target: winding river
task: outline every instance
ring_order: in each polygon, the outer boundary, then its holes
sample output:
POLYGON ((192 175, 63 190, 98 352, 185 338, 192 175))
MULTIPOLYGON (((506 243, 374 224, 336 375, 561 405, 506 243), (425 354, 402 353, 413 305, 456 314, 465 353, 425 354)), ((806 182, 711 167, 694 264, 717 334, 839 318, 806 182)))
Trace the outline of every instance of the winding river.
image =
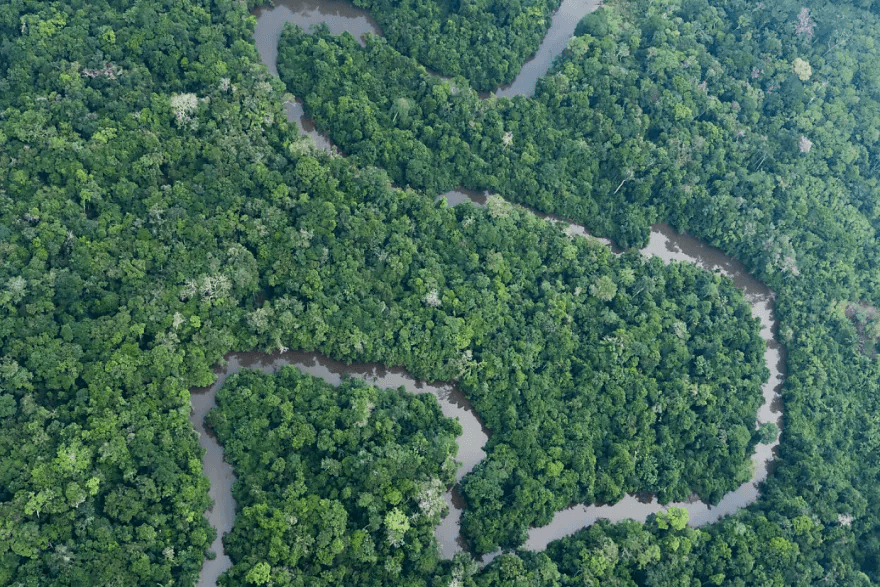
MULTIPOLYGON (((312 26, 321 23, 326 23, 332 34, 337 35, 347 31, 364 45, 363 38, 366 33, 382 35, 381 29, 368 11, 355 7, 347 0, 275 0, 273 8, 261 8, 254 11, 257 18, 254 36, 257 49, 261 59, 271 73, 277 75, 278 43, 285 24, 290 21, 307 30, 312 26)), ((551 25, 535 55, 528 59, 512 83, 499 87, 494 94, 479 94, 484 98, 493 95, 497 97, 532 96, 537 82, 551 67, 554 59, 565 49, 580 20, 599 6, 599 0, 564 0, 558 10, 553 14, 551 25)), ((299 99, 286 104, 289 121, 295 121, 303 133, 313 138, 318 148, 331 149, 332 145, 327 138, 316 131, 313 121, 305 115, 299 99)))
MULTIPOLYGON (((219 379, 210 387, 193 389, 191 421, 200 435, 200 445, 207 451, 202 463, 211 483, 209 494, 215 505, 207 513, 210 524, 219 532, 211 550, 218 555, 204 564, 198 586, 212 587, 231 562, 222 549, 221 536, 232 529, 236 507, 231 491, 235 479, 231 466, 224 461, 222 448, 204 426, 204 417, 227 376, 245 367, 271 373, 288 364, 337 385, 343 375, 361 378, 381 387, 395 388, 401 386, 411 393, 434 393, 445 416, 457 417, 463 428, 457 459, 462 463, 456 478, 460 479, 486 456, 482 448, 489 436, 461 391, 451 384, 430 384, 412 379, 404 371, 373 364, 346 365, 316 353, 287 352, 282 354, 233 353, 226 356, 227 365, 215 369, 219 379)), ((687 261, 728 276, 742 292, 762 326, 761 334, 767 344, 765 363, 771 374, 763 389, 764 402, 757 415, 758 424, 773 422, 781 427, 782 412, 779 392, 784 376, 783 348, 773 336, 777 326, 771 289, 747 273, 741 263, 692 236, 680 234, 663 224, 653 226, 648 246, 641 253, 658 257, 666 262, 687 261)), ((758 499, 758 484, 768 476, 779 439, 768 445, 759 445, 752 459, 755 471, 752 479, 724 497, 717 506, 708 506, 697 499, 663 506, 649 496, 630 495, 614 505, 576 505, 556 514, 550 525, 531 529, 525 548, 542 551, 548 544, 600 519, 644 521, 650 514, 681 506, 689 511, 691 527, 707 524, 732 513, 758 499)), ((258 9, 255 39, 261 58, 274 74, 278 40, 285 22, 293 22, 305 27, 326 21, 335 35, 347 31, 360 40, 365 33, 382 33, 366 11, 355 8, 345 0, 276 0, 274 9, 258 9)), ((509 86, 498 89, 496 96, 531 95, 538 78, 548 70, 554 58, 564 49, 579 20, 597 6, 594 0, 564 0, 538 53, 526 63, 519 77, 509 86)), ((449 558, 464 547, 459 538, 459 524, 463 503, 455 488, 444 496, 451 511, 435 531, 444 557, 449 558)), ((289 103, 288 116, 322 148, 331 148, 330 141, 315 132, 314 125, 304 118, 300 104, 289 103)), ((451 205, 466 201, 484 206, 487 195, 463 190, 443 194, 451 205)), ((570 233, 593 239, 581 226, 569 224, 570 233)))
MULTIPOLYGON (((213 436, 204 426, 204 416, 215 404, 216 393, 224 384, 225 378, 243 368, 257 369, 269 374, 287 365, 294 365, 304 372, 321 378, 330 384, 338 385, 344 375, 363 379, 382 388, 396 388, 403 386, 410 393, 431 393, 436 396, 445 416, 458 419, 463 429, 462 435, 457 439, 459 448, 456 460, 462 463, 457 473, 457 482, 486 456, 482 448, 489 437, 475 413, 470 403, 455 385, 444 383, 429 384, 412 379, 403 369, 389 369, 377 364, 346 364, 332 360, 320 354, 288 351, 271 355, 256 352, 227 354, 227 365, 214 368, 218 378, 211 387, 192 389, 192 406, 191 421, 200 435, 200 445, 207 450, 203 462, 205 471, 212 483, 209 494, 215 505, 208 513, 209 523, 218 530, 218 537, 212 547, 218 558, 205 562, 198 586, 207 587, 215 585, 217 577, 232 564, 221 547, 222 534, 231 530, 235 516, 235 503, 231 492, 235 478, 231 466, 225 462, 222 448, 213 436)), ((436 531, 443 555, 449 558, 460 549, 458 523, 464 503, 454 488, 444 496, 451 511, 436 531)))

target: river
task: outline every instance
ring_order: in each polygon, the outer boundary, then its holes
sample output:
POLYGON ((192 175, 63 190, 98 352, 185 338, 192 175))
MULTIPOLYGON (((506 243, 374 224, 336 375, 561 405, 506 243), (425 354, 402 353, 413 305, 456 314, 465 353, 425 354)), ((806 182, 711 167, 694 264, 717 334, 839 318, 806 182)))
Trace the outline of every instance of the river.
MULTIPOLYGON (((382 388, 396 388, 403 386, 409 393, 432 393, 437 399, 445 416, 458 419, 464 432, 457 439, 459 448, 456 460, 462 464, 457 472, 457 482, 485 457, 483 447, 489 436, 475 414, 469 401, 456 386, 446 383, 430 384, 415 380, 401 369, 389 369, 377 364, 357 364, 347 365, 319 354, 288 351, 271 355, 255 352, 226 354, 227 365, 214 368, 218 378, 211 387, 192 389, 192 410, 190 419, 200 436, 200 444, 207 451, 203 460, 205 472, 211 480, 209 495, 214 501, 214 506, 208 513, 209 523, 218 530, 218 538, 210 549, 218 555, 215 560, 205 561, 198 586, 205 587, 215 586, 217 577, 232 563, 224 553, 220 541, 222 534, 231 530, 235 515, 235 503, 231 493, 235 478, 231 466, 224 460, 222 448, 211 433, 204 428, 204 416, 215 403, 216 395, 228 376, 243 368, 259 369, 265 373, 275 372, 283 366, 292 365, 333 385, 338 385, 343 375, 360 378, 382 388)), ((436 531, 443 555, 449 558, 460 549, 458 523, 463 505, 457 489, 446 492, 445 499, 451 511, 436 531)))
MULTIPOLYGON (((207 514, 210 523, 219 533, 211 549, 218 556, 204 564, 198 587, 211 587, 231 563, 222 550, 221 536, 232 528, 236 507, 231 491, 235 479, 231 467, 223 460, 223 449, 205 429, 203 420, 226 377, 244 367, 273 372, 285 365, 293 365, 332 384, 338 384, 343 374, 363 378, 381 387, 403 387, 411 393, 434 393, 445 415, 458 418, 463 428, 457 460, 463 463, 457 474, 458 481, 485 456, 483 448, 488 436, 464 395, 452 384, 429 384, 414 380, 403 371, 372 364, 345 365, 315 353, 288 352, 283 354, 233 353, 226 356, 227 365, 215 369, 219 379, 210 387, 192 390, 192 423, 200 435, 200 446, 206 449, 204 468, 211 481, 210 495, 215 505, 207 514)), ((653 225, 649 243, 641 252, 648 256, 656 256, 667 262, 688 260, 709 271, 719 271, 733 280, 762 324, 761 334, 767 344, 765 363, 771 374, 763 389, 764 402, 757 415, 758 424, 773 422, 781 427, 782 412, 779 392, 784 376, 783 348, 775 339, 774 292, 748 274, 740 262, 691 236, 679 234, 664 224, 653 225)), ((758 484, 768 476, 779 439, 768 445, 759 445, 752 458, 756 472, 751 480, 725 496, 717 506, 710 507, 696 499, 662 506, 653 497, 631 495, 611 506, 576 505, 556 514, 550 525, 530 530, 526 548, 542 551, 549 542, 572 533, 603 518, 615 521, 626 519, 644 521, 650 514, 679 506, 689 510, 691 527, 707 524, 733 513, 758 498, 758 484)), ((277 42, 286 21, 306 27, 326 21, 335 35, 347 31, 359 39, 366 33, 382 34, 378 26, 365 10, 357 9, 345 0, 280 0, 273 9, 258 9, 255 41, 263 62, 276 74, 277 42)), ((554 58, 564 49, 579 20, 597 6, 594 0, 564 0, 539 50, 510 86, 499 88, 496 96, 531 95, 537 79, 549 69, 554 58)), ((457 532, 463 503, 455 488, 444 496, 450 511, 436 532, 443 556, 449 558, 463 547, 457 532)), ((304 117, 300 103, 289 103, 288 117, 298 122, 302 131, 312 136, 319 147, 330 148, 332 143, 316 132, 312 123, 304 117)), ((451 205, 467 201, 484 206, 488 194, 458 190, 443 195, 451 205)), ((593 239, 581 226, 569 224, 570 233, 593 239)))
MULTIPOLYGON (((771 375, 762 388, 764 401, 757 414, 757 424, 774 423, 781 428, 782 418, 780 391, 784 378, 784 348, 775 338, 777 323, 774 311, 774 294, 765 284, 748 274, 741 262, 689 235, 677 233, 666 224, 652 225, 649 244, 640 252, 647 256, 659 257, 667 263, 674 261, 689 261, 708 271, 717 271, 730 278, 749 304, 753 315, 761 320, 761 336, 766 341, 765 363, 771 375)), ((557 513, 547 526, 531 529, 525 548, 542 551, 551 541, 570 534, 603 518, 613 521, 631 519, 644 522, 649 515, 673 507, 681 507, 689 511, 689 526, 696 527, 713 522, 742 508, 756 500, 759 495, 758 484, 766 478, 772 467, 775 451, 779 441, 778 437, 773 443, 757 446, 752 458, 755 472, 751 480, 723 497, 716 506, 710 506, 696 499, 681 503, 670 503, 662 507, 654 496, 629 495, 615 505, 576 505, 557 513)), ((575 227, 575 233, 583 231, 582 227, 575 227)))
MULTIPOLYGON (((266 7, 257 9, 254 13, 257 19, 254 35, 255 43, 262 62, 266 65, 272 74, 277 75, 278 43, 285 24, 290 21, 307 30, 313 25, 326 23, 332 34, 337 35, 347 31, 362 43, 365 34, 370 33, 381 35, 381 29, 367 11, 355 7, 347 0, 275 0, 273 9, 266 7)), ((314 122, 304 113, 301 100, 297 99, 286 104, 288 122, 295 122, 303 134, 312 138, 316 147, 327 150, 333 150, 333 144, 323 135, 317 132, 314 122)))
MULTIPOLYGON (((377 364, 345 364, 316 353, 287 352, 273 355, 252 352, 227 354, 227 365, 214 369, 219 378, 211 387, 192 390, 192 422, 200 434, 200 445, 207 450, 203 460, 205 471, 211 480, 210 496, 216 504, 208 513, 209 523, 218 530, 218 540, 211 546, 218 558, 205 563, 199 585, 205 587, 215 585, 216 578, 231 564, 222 549, 219 536, 231 530, 235 515, 235 505, 231 491, 235 479, 230 465, 224 461, 222 448, 204 427, 203 417, 214 404, 216 394, 228 376, 242 368, 254 368, 270 374, 285 365, 293 365, 332 384, 338 384, 343 374, 361 378, 381 387, 394 388, 402 386, 411 393, 432 393, 436 396, 445 416, 458 418, 464 433, 457 439, 459 450, 457 458, 462 464, 456 475, 458 481, 485 457, 484 446, 488 435, 468 401, 457 387, 449 383, 430 384, 412 379, 402 369, 389 369, 377 364)), ((691 236, 678 234, 666 225, 653 225, 649 243, 641 252, 647 256, 656 256, 667 262, 688 260, 709 271, 718 271, 730 278, 743 293, 754 315, 761 320, 761 336, 766 342, 765 362, 771 376, 763 387, 764 401, 757 415, 757 423, 773 422, 782 427, 779 392, 783 379, 783 347, 773 338, 776 325, 772 291, 745 271, 741 263, 691 236)), ((531 529, 525 547, 532 550, 542 550, 553 540, 566 536, 602 518, 614 521, 629 519, 644 521, 650 514, 662 511, 669 507, 682 507, 689 511, 691 526, 701 526, 733 513, 757 499, 759 483, 767 478, 778 439, 771 444, 758 446, 752 458, 755 469, 753 478, 725 496, 717 506, 709 506, 696 499, 685 502, 660 505, 655 498, 631 494, 614 505, 576 505, 557 513, 550 525, 531 529)), ((435 530, 443 556, 449 558, 463 548, 458 529, 463 503, 455 488, 444 495, 451 512, 435 530)), ((570 233, 592 239, 580 226, 568 224, 570 233)), ((458 192, 464 197, 485 198, 482 194, 458 192)))
MULTIPOLYGON (((366 33, 382 35, 381 28, 366 10, 354 7, 348 0, 275 0, 273 8, 259 8, 254 13, 257 18, 254 36, 257 49, 261 59, 271 73, 277 75, 278 42, 285 24, 290 21, 307 30, 312 26, 323 22, 327 24, 332 34, 337 35, 347 31, 364 45, 363 38, 366 33)), ((564 0, 553 16, 550 27, 535 55, 528 59, 512 83, 499 87, 494 94, 482 93, 481 97, 485 98, 493 95, 497 97, 532 96, 537 82, 551 67, 554 59, 565 49, 580 20, 599 6, 599 0, 564 0)), ((303 133, 313 138, 317 147, 330 150, 333 146, 328 139, 316 131, 314 123, 303 110, 301 101, 297 100, 286 104, 288 120, 297 123, 303 133)))

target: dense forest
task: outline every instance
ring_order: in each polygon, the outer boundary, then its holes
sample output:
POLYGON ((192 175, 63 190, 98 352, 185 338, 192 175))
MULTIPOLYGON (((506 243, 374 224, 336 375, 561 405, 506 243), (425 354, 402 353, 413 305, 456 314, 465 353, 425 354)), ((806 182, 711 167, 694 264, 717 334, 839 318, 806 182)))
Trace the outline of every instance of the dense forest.
POLYGON ((236 564, 224 577, 224 584, 267 583, 308 586, 422 584, 436 570, 438 553, 433 532, 446 508, 442 493, 455 479, 455 438, 462 430, 456 421, 443 417, 434 395, 380 389, 351 378, 337 388, 288 366, 273 376, 246 370, 230 377, 217 396, 217 406, 205 419, 227 449, 226 456, 238 475, 234 493, 240 512, 225 547, 236 564))
MULTIPOLYGON (((739 516, 752 526, 796 499, 800 512, 828 528, 856 529, 850 552, 862 571, 876 577, 874 458, 855 461, 852 452, 875 436, 872 414, 877 383, 875 309, 877 276, 876 140, 877 83, 874 15, 846 5, 805 6, 692 1, 679 3, 613 2, 584 19, 569 47, 538 86, 535 97, 480 101, 462 77, 448 82, 432 76, 380 39, 371 38, 366 49, 355 48, 347 38, 307 37, 288 29, 280 51, 279 72, 324 130, 354 159, 384 166, 398 183, 437 191, 458 183, 474 189, 491 189, 541 211, 563 214, 624 245, 642 245, 650 222, 665 220, 731 252, 777 291, 781 334, 789 349, 785 430, 776 473, 765 486, 763 500, 739 516), (399 140, 407 153, 428 156, 431 179, 424 181, 394 149, 399 140), (351 132, 357 111, 371 134, 351 132), (320 51, 336 55, 333 69, 322 68, 320 51), (372 83, 370 75, 379 75, 385 84, 372 83)), ((858 581, 828 550, 805 559, 823 562, 775 579, 785 584, 815 580, 858 581)), ((774 578, 748 555, 749 567, 705 574, 723 583, 727 574, 754 585, 774 578)), ((708 530, 729 537, 731 525, 727 521, 708 530)), ((795 537, 798 554, 812 550, 795 537)), ((791 518, 773 522, 791 529, 791 518)))
POLYGON ((536 52, 549 26, 552 12, 559 7, 561 0, 450 0, 434 1, 353 0, 354 5, 371 11, 389 42, 403 53, 416 59, 426 67, 450 75, 467 75, 474 87, 481 91, 493 91, 499 84, 511 82, 525 60, 536 52))
POLYGON ((214 533, 203 516, 210 503, 190 415, 188 388, 212 382, 211 366, 232 350, 316 349, 334 358, 405 366, 417 378, 458 381, 492 433, 485 460, 461 485, 467 502, 463 525, 474 553, 521 544, 529 524, 541 524, 572 501, 614 501, 628 491, 647 490, 671 501, 695 491, 711 503, 749 477, 748 456, 765 434, 753 428, 765 371, 757 323, 729 281, 687 265, 666 265, 571 236, 508 201, 567 216, 626 247, 643 245, 651 222, 666 221, 734 254, 776 291, 781 339, 788 348, 784 427, 777 464, 757 503, 714 525, 689 529, 685 512, 673 509, 642 524, 600 522, 537 553, 511 549, 480 571, 465 554, 439 561, 431 529, 440 512, 416 512, 417 487, 449 484, 454 424, 442 418, 432 400, 347 382, 336 390, 289 370, 271 378, 243 372, 224 389, 211 420, 242 480, 235 490, 241 510, 226 544, 235 564, 223 584, 296 584, 309 576, 330 583, 433 585, 804 585, 821 581, 852 586, 880 582, 878 364, 878 183, 880 23, 867 3, 752 4, 740 0, 612 1, 582 21, 569 47, 530 98, 479 100, 475 92, 509 80, 540 40, 555 2, 365 2, 388 35, 361 48, 352 38, 287 31, 279 51, 280 82, 258 62, 247 3, 224 0, 67 1, 9 0, 0 11, 0 585, 194 585, 214 533), (349 157, 316 152, 285 118, 280 104, 287 89, 304 97, 306 108, 349 157), (421 446, 437 454, 413 467, 384 463, 384 481, 354 467, 354 450, 400 456, 421 446), (458 184, 500 193, 485 209, 434 203, 436 193, 458 184), (430 76, 425 67, 456 77, 451 82, 430 76))

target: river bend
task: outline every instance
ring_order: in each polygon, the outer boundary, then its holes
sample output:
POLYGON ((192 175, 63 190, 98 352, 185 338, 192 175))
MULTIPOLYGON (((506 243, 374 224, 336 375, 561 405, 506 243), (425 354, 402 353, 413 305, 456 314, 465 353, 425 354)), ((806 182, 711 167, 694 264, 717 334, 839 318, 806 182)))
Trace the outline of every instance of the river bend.
MULTIPOLYGON (((206 451, 202 464, 211 482, 209 494, 215 505, 206 514, 219 535, 210 549, 218 556, 204 563, 198 587, 211 587, 231 563, 222 548, 221 536, 232 529, 236 507, 231 491, 235 479, 231 466, 224 461, 222 448, 204 426, 204 417, 227 376, 243 368, 256 368, 268 373, 291 364, 334 385, 345 375, 362 378, 382 388, 404 387, 411 393, 434 393, 445 416, 458 418, 463 428, 457 460, 462 463, 457 475, 458 481, 486 456, 482 448, 489 436, 461 391, 451 384, 429 384, 412 379, 402 369, 389 369, 373 364, 346 365, 315 353, 288 352, 271 355, 260 353, 233 353, 226 356, 227 365, 215 368, 219 378, 211 387, 193 389, 191 422, 200 435, 200 444, 206 451)), ((764 402, 757 415, 757 424, 773 422, 781 427, 782 412, 779 392, 784 376, 783 347, 775 340, 774 294, 766 285, 748 274, 740 262, 691 236, 679 234, 666 225, 653 225, 648 246, 641 251, 645 256, 656 256, 667 262, 686 261, 730 277, 762 324, 761 336, 767 343, 765 361, 771 375, 763 387, 764 402)), ((708 506, 699 500, 661 505, 651 496, 630 495, 614 505, 577 505, 557 513, 549 525, 531 529, 525 548, 542 551, 549 542, 570 534, 601 519, 644 521, 648 516, 674 506, 688 509, 691 526, 701 526, 733 513, 758 498, 758 484, 766 478, 771 468, 778 438, 771 445, 758 445, 752 459, 756 471, 752 479, 726 495, 717 506, 708 506)), ((354 7, 345 0, 280 0, 271 8, 258 9, 255 40, 261 59, 276 75, 277 43, 286 21, 306 27, 325 21, 334 35, 347 31, 360 40, 367 33, 382 34, 378 26, 366 11, 354 7)), ((564 0, 537 54, 527 62, 513 84, 498 89, 496 96, 531 95, 538 79, 549 69, 553 60, 564 49, 580 19, 599 5, 593 0, 564 0)), ((445 497, 450 513, 436 530, 443 556, 448 558, 463 548, 458 531, 463 502, 454 487, 445 497)), ((330 142, 315 131, 314 124, 304 117, 301 104, 288 104, 288 118, 296 120, 303 132, 313 137, 318 147, 331 148, 330 142)), ((443 196, 453 205, 467 200, 484 206, 487 194, 455 190, 443 196)), ((592 239, 582 226, 569 224, 569 233, 592 239)))
MULTIPOLYGON (((437 398, 445 416, 458 418, 464 432, 457 440, 459 450, 457 458, 462 464, 457 473, 458 481, 486 456, 483 447, 489 437, 468 401, 457 387, 449 383, 429 384, 415 380, 401 369, 389 369, 377 364, 343 364, 316 353, 287 352, 273 355, 252 352, 227 354, 227 365, 217 368, 218 379, 211 387, 194 389, 192 393, 193 410, 191 420, 200 435, 200 445, 207 450, 202 463, 211 482, 210 496, 216 505, 208 512, 209 523, 218 530, 218 537, 212 547, 218 558, 205 563, 199 585, 205 587, 215 585, 216 579, 231 563, 223 552, 220 540, 222 534, 231 530, 235 515, 232 487, 235 480, 231 466, 223 460, 223 449, 204 427, 204 416, 214 404, 216 394, 228 376, 242 368, 254 368, 270 374, 285 365, 293 365, 334 385, 339 383, 343 375, 361 378, 384 389, 402 387, 412 393, 433 393, 437 398)), ((774 293, 762 283, 747 273, 741 263, 691 236, 678 234, 666 225, 653 225, 649 245, 640 252, 648 256, 656 256, 667 262, 688 260, 709 271, 718 271, 730 278, 743 293, 753 313, 762 323, 761 337, 766 341, 765 363, 771 374, 763 389, 764 401, 757 415, 757 424, 772 422, 782 427, 779 392, 783 379, 783 348, 775 339, 774 293)), ((532 550, 542 550, 552 541, 570 534, 601 519, 645 521, 648 516, 671 507, 681 507, 689 511, 691 526, 701 526, 733 513, 759 497, 758 484, 768 476, 778 439, 770 444, 757 446, 752 458, 755 471, 753 478, 725 496, 717 506, 709 506, 698 500, 660 505, 654 497, 630 495, 614 505, 577 505, 557 513, 549 525, 531 529, 525 547, 532 550)), ((454 487, 444 496, 451 512, 435 530, 443 556, 449 558, 463 547, 459 534, 459 522, 464 504, 454 487)), ((585 238, 591 238, 581 226, 569 225, 569 232, 585 238)))

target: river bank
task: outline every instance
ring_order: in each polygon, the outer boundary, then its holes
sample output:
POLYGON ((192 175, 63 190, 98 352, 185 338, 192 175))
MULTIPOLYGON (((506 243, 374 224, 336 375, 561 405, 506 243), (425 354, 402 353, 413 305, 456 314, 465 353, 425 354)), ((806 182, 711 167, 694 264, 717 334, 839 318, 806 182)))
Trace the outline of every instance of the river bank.
MULTIPOLYGON (((208 513, 208 519, 220 536, 232 528, 236 511, 231 489, 235 480, 231 467, 223 460, 223 449, 204 428, 203 416, 214 404, 214 398, 228 376, 242 368, 259 369, 266 373, 274 372, 286 365, 293 365, 334 385, 344 376, 358 377, 381 387, 396 388, 402 386, 410 393, 433 393, 438 400, 444 415, 459 419, 464 433, 457 439, 459 450, 457 460, 462 463, 457 473, 457 482, 485 457, 483 448, 489 436, 461 391, 451 383, 430 384, 412 379, 403 369, 389 369, 377 364, 343 364, 318 353, 288 352, 270 355, 259 353, 233 353, 226 356, 227 364, 216 369, 218 379, 211 387, 192 390, 193 408, 191 420, 200 434, 200 444, 207 450, 203 461, 206 473, 212 481, 210 495, 216 504, 208 513)), ((680 235, 665 225, 653 225, 649 244, 641 251, 643 255, 659 257, 665 262, 691 262, 708 271, 718 271, 730 278, 743 293, 755 316, 762 321, 761 337, 766 341, 765 363, 771 374, 763 389, 764 401, 757 415, 757 425, 772 422, 781 427, 782 414, 778 392, 784 379, 783 347, 775 338, 774 293, 762 283, 747 273, 740 262, 688 235, 680 235)), ((627 519, 643 521, 650 515, 676 506, 689 511, 691 526, 699 526, 716 521, 755 501, 759 495, 758 485, 771 471, 777 440, 770 444, 757 446, 752 458, 754 473, 752 479, 726 495, 717 506, 709 506, 695 498, 684 502, 660 505, 655 497, 633 494, 612 505, 577 505, 557 513, 550 525, 531 529, 525 547, 531 550, 542 550, 552 541, 568 535, 601 519, 616 521, 627 519)), ((435 531, 443 556, 449 558, 465 547, 459 536, 459 523, 464 503, 454 486, 444 497, 450 512, 435 531)), ((231 563, 224 554, 218 538, 212 546, 218 558, 206 562, 199 585, 205 587, 215 584, 216 579, 231 563)), ((570 232, 584 238, 593 238, 581 227, 569 224, 570 232)))
MULTIPOLYGON (((205 471, 211 479, 211 496, 216 505, 207 515, 220 536, 232 527, 236 510, 231 491, 234 479, 231 469, 223 460, 223 450, 204 429, 202 420, 226 376, 246 366, 272 373, 284 365, 294 365, 335 385, 344 374, 363 378, 382 387, 404 387, 412 393, 434 393, 447 416, 458 417, 465 432, 459 439, 459 480, 485 456, 482 449, 488 436, 464 396, 451 384, 429 385, 412 379, 403 371, 367 364, 344 365, 315 353, 286 353, 278 355, 240 353, 227 355, 228 365, 217 369, 218 379, 211 388, 193 391, 193 424, 201 434, 200 442, 206 450, 205 471)), ((657 256, 666 262, 689 261, 709 271, 719 271, 731 278, 743 292, 755 316, 761 319, 762 336, 767 343, 765 362, 772 375, 763 388, 764 401, 757 416, 757 423, 781 422, 779 391, 783 378, 783 349, 773 336, 776 326, 773 305, 774 294, 764 284, 750 276, 738 261, 690 236, 677 234, 667 225, 654 225, 648 246, 641 252, 647 256, 657 256)), ((633 495, 611 506, 575 506, 557 514, 550 525, 530 530, 526 548, 540 551, 551 541, 567 535, 602 518, 614 521, 625 519, 642 520, 669 507, 683 507, 689 511, 692 527, 710 523, 747 505, 758 498, 758 485, 769 474, 777 441, 769 445, 759 445, 752 459, 756 470, 752 479, 724 497, 716 507, 710 507, 696 499, 662 506, 655 500, 633 495)), ((259 10, 256 41, 263 62, 274 72, 278 37, 286 21, 305 26, 326 21, 335 35, 347 30, 359 39, 367 32, 382 34, 369 15, 340 0, 309 2, 299 0, 277 3, 276 8, 259 10)), ((556 55, 564 49, 580 18, 596 6, 582 14, 569 10, 575 2, 567 0, 554 17, 550 32, 537 55, 524 67, 523 72, 510 87, 498 89, 497 96, 528 95, 533 91, 536 80, 547 71, 556 55), (545 45, 556 51, 544 51, 545 45)), ((436 531, 443 555, 447 558, 462 549, 458 529, 463 503, 454 488, 445 496, 450 513, 436 531)), ((218 541, 211 548, 219 557, 206 563, 199 585, 212 585, 229 564, 218 541)), ((314 136, 320 147, 331 148, 331 143, 319 135, 303 116, 301 106, 292 105, 289 111, 302 130, 314 136)), ((464 201, 484 202, 487 195, 457 190, 446 195, 451 205, 464 201)), ((581 226, 569 224, 571 234, 592 238, 581 226)))

